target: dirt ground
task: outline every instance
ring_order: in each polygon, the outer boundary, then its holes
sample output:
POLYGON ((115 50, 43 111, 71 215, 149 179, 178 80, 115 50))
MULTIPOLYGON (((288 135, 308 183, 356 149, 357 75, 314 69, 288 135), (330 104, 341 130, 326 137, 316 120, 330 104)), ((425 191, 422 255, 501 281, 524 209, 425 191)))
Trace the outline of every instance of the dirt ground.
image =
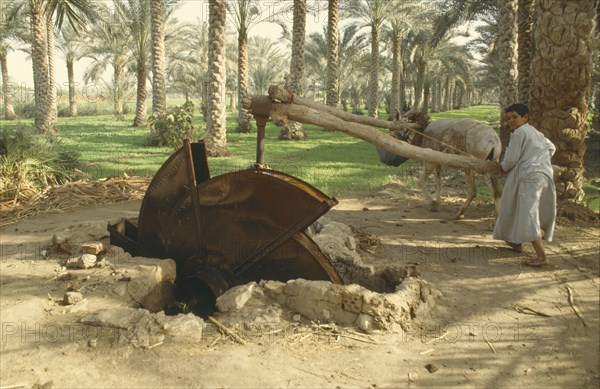
MULTIPOLYGON (((336 337, 315 331, 294 337, 300 327, 292 325, 249 338, 245 346, 206 328, 201 343, 163 343, 147 349, 116 343, 112 332, 90 328, 78 323, 81 313, 56 304, 55 298, 63 295, 67 286, 55 277, 59 265, 56 260, 45 260, 38 254, 53 234, 94 221, 114 222, 122 217, 137 217, 140 200, 75 209, 64 213, 37 215, 1 228, 0 293, 0 387, 89 388, 190 387, 222 388, 235 387, 269 388, 314 387, 330 388, 464 387, 558 387, 596 388, 600 387, 599 350, 600 231, 597 216, 575 207, 562 209, 553 243, 546 245, 551 266, 542 270, 520 266, 523 260, 534 255, 530 247, 520 256, 492 239, 493 204, 476 200, 462 221, 451 220, 461 198, 446 195, 440 211, 432 214, 413 188, 407 188, 399 181, 366 198, 341 200, 326 216, 352 227, 361 244, 363 259, 380 269, 390 264, 415 264, 420 276, 434 285, 442 294, 428 315, 415 318, 410 330, 404 333, 371 333, 368 338, 336 337)), ((98 269, 80 270, 79 276, 94 274, 98 269)))

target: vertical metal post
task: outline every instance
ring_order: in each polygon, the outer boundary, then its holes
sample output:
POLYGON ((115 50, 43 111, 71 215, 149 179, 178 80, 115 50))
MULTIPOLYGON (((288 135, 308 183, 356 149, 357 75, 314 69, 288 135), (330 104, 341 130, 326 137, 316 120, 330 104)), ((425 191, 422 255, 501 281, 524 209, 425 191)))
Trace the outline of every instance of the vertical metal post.
POLYGON ((260 167, 264 166, 265 136, 265 132, 266 124, 268 117, 264 116, 256 116, 257 132, 257 136, 256 159, 256 166, 260 167))
POLYGON ((251 102, 251 112, 255 118, 257 126, 257 135, 256 158, 256 166, 260 168, 265 166, 264 156, 265 144, 265 127, 270 115, 271 105, 271 100, 269 96, 255 96, 251 102))

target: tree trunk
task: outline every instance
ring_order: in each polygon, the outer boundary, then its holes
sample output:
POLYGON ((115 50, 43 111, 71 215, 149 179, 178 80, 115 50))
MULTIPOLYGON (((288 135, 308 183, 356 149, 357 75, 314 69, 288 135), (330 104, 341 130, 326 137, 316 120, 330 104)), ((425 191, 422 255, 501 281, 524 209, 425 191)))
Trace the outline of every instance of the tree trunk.
POLYGON ((584 196, 583 186, 584 176, 583 157, 586 149, 585 140, 588 129, 588 103, 590 94, 592 63, 594 48, 595 8, 598 1, 539 0, 537 27, 534 32, 535 52, 532 63, 531 107, 530 122, 547 136, 558 147, 552 161, 564 169, 560 176, 555 179, 559 199, 580 202, 584 196))
POLYGON ((40 134, 47 134, 52 132, 52 124, 50 108, 51 98, 49 95, 50 86, 48 76, 48 61, 46 39, 46 21, 43 12, 42 6, 38 3, 30 0, 31 14, 30 18, 32 35, 32 58, 34 82, 35 110, 35 124, 37 129, 40 134))
POLYGON ((498 40, 500 92, 499 99, 501 114, 501 126, 500 136, 503 151, 504 151, 510 138, 510 133, 505 109, 510 105, 517 102, 518 96, 517 36, 517 0, 498 0, 498 8, 499 12, 498 16, 499 34, 498 40))
POLYGON ((2 78, 4 109, 4 120, 14 120, 16 117, 13 104, 13 96, 10 90, 10 85, 11 85, 8 74, 7 58, 7 54, 4 50, 0 50, 0 65, 2 78))
POLYGON ((238 124, 237 133, 251 133, 251 116, 247 110, 242 105, 242 100, 248 96, 248 82, 249 78, 248 71, 248 34, 245 26, 241 26, 238 35, 238 105, 238 124))
POLYGON ((417 71, 415 84, 414 89, 414 99, 413 106, 411 110, 415 112, 421 111, 423 107, 423 91, 426 71, 426 67, 427 63, 423 58, 417 58, 417 71))
POLYGON ((122 84, 123 66, 117 64, 113 64, 114 68, 113 69, 114 91, 113 100, 113 109, 115 117, 119 120, 123 120, 123 97, 122 84))
POLYGON ((327 41, 328 45, 327 70, 327 90, 326 105, 333 107, 337 107, 339 99, 339 82, 338 78, 339 60, 339 29, 338 25, 339 17, 339 0, 329 0, 328 9, 327 41))
POLYGON ((226 95, 225 91, 226 83, 226 58, 225 54, 226 42, 226 0, 209 0, 209 27, 208 70, 207 117, 207 132, 204 138, 206 146, 207 155, 215 157, 228 155, 226 132, 226 95))
POLYGON ((147 70, 145 61, 138 61, 137 68, 137 84, 136 107, 136 111, 134 120, 133 125, 135 127, 143 127, 146 125, 147 105, 146 101, 147 95, 146 80, 148 71, 147 70))
POLYGON ((49 112, 51 116, 51 121, 52 125, 56 122, 58 115, 58 101, 56 84, 55 79, 55 68, 54 64, 55 52, 55 36, 53 23, 51 15, 46 15, 47 33, 47 45, 48 67, 48 80, 50 88, 48 92, 50 100, 49 112))
POLYGON ((444 92, 443 107, 442 111, 444 112, 450 110, 450 98, 451 94, 450 85, 450 77, 446 76, 444 84, 444 92))
POLYGON ((443 110, 443 104, 442 100, 443 96, 443 86, 442 79, 440 78, 438 78, 437 85, 438 92, 437 93, 437 111, 440 112, 443 110))
POLYGON ((397 31, 394 35, 392 42, 392 80, 390 101, 389 114, 389 119, 394 120, 397 116, 401 116, 402 108, 401 102, 400 79, 402 74, 401 41, 401 34, 397 31))
POLYGON ((77 110, 77 106, 75 98, 75 92, 74 69, 74 63, 72 59, 68 59, 66 62, 68 79, 69 91, 69 117, 76 117, 78 114, 77 110))
POLYGON ((165 72, 165 51, 164 34, 165 24, 164 20, 165 16, 165 9, 164 0, 151 0, 151 16, 152 20, 151 25, 152 47, 152 70, 153 74, 152 81, 152 93, 153 97, 152 104, 152 109, 153 115, 158 115, 165 114, 167 110, 165 72))
POLYGON ((534 10, 535 0, 519 0, 518 5, 518 98, 519 102, 529 105, 530 95, 530 78, 532 38, 532 29, 534 10))
MULTIPOLYGON (((302 86, 304 77, 304 51, 307 4, 307 0, 294 0, 293 21, 292 54, 288 89, 300 96, 304 95, 303 94, 302 86)), ((301 123, 288 121, 279 135, 279 139, 286 140, 299 140, 306 139, 307 135, 301 123)))
POLYGON ((371 117, 378 117, 378 104, 379 100, 378 87, 379 77, 378 79, 379 71, 379 31, 376 25, 371 25, 371 51, 370 62, 371 66, 368 90, 369 91, 368 104, 368 115, 371 117))
POLYGON ((429 104, 431 92, 430 82, 425 80, 423 88, 423 97, 422 110, 420 110, 424 113, 428 113, 429 111, 429 104))

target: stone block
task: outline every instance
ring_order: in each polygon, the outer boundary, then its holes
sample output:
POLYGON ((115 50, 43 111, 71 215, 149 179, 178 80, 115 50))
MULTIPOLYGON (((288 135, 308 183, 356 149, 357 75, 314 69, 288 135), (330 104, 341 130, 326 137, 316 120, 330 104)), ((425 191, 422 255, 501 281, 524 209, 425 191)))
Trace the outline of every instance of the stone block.
POLYGON ((97 255, 103 252, 104 250, 104 246, 102 242, 89 242, 81 245, 81 249, 82 253, 86 254, 90 254, 97 255))
POLYGON ((176 262, 170 259, 157 259, 138 257, 132 259, 142 264, 135 267, 130 273, 130 280, 127 286, 127 293, 132 299, 143 307, 153 312, 163 310, 167 305, 173 301, 174 282, 176 277, 176 262))
POLYGON ((64 264, 66 268, 77 269, 87 269, 96 266, 97 256, 92 254, 84 254, 79 257, 67 259, 64 264))
POLYGON ((252 282, 244 285, 239 285, 229 289, 222 295, 217 298, 216 302, 216 306, 219 311, 224 313, 238 310, 242 309, 248 301, 252 296, 254 290, 257 285, 256 282, 252 282))
POLYGON ((193 314, 190 313, 186 314, 180 314, 176 316, 167 316, 162 328, 165 330, 165 334, 171 336, 176 341, 187 343, 192 342, 196 343, 201 341, 204 321, 199 317, 193 314))
POLYGON ((70 291, 66 292, 63 298, 63 304, 68 305, 72 305, 77 303, 83 300, 83 295, 79 292, 70 291))
POLYGON ((362 330, 366 332, 370 332, 374 329, 373 316, 365 314, 359 314, 354 324, 362 330))
POLYGON ((363 304, 363 294, 365 289, 357 285, 347 285, 342 293, 342 309, 349 312, 356 313, 361 313, 362 308, 363 304))

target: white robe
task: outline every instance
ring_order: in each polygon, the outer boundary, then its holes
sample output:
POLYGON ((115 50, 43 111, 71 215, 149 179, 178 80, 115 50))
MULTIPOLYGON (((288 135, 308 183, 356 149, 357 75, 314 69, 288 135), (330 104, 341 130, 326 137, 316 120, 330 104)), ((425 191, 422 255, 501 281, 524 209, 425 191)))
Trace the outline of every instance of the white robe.
POLYGON ((499 214, 495 226, 493 234, 494 239, 505 240, 516 244, 535 241, 542 238, 548 241, 552 241, 556 218, 556 190, 554 185, 551 158, 557 148, 540 132, 532 126, 526 123, 515 130, 511 138, 501 165, 504 171, 509 171, 502 195, 499 214))

